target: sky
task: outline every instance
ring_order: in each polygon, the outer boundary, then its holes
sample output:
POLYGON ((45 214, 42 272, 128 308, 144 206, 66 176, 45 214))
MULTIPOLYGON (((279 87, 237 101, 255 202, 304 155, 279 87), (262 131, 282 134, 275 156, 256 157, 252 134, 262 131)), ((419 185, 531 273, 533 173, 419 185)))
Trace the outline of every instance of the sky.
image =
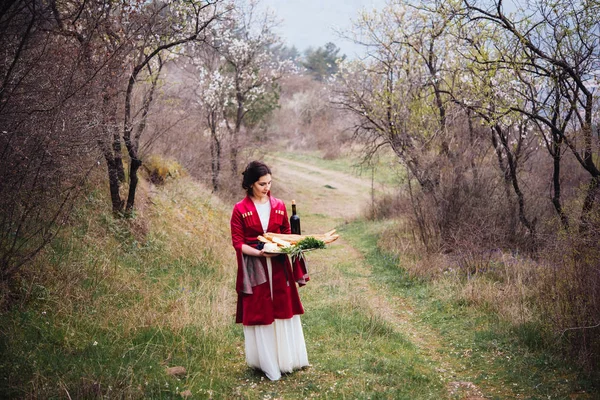
POLYGON ((316 48, 324 46, 328 42, 333 42, 341 49, 340 54, 345 54, 351 58, 361 54, 361 47, 341 38, 336 32, 347 30, 351 27, 351 20, 356 18, 361 9, 373 10, 373 8, 380 9, 384 7, 385 0, 261 0, 260 4, 273 10, 282 22, 275 30, 290 47, 295 46, 301 52, 310 47, 316 48))

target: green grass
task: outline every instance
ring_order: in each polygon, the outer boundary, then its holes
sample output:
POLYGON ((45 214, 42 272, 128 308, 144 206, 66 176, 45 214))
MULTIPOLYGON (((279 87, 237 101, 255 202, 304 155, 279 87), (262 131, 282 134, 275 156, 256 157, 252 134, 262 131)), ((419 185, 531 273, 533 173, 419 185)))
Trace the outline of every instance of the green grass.
MULTIPOLYGON (((355 290, 350 283, 354 277, 361 277, 362 261, 344 258, 344 246, 333 246, 310 255, 313 281, 301 291, 307 312, 303 318, 311 367, 283 377, 281 382, 271 382, 244 364, 242 327, 233 323, 235 304, 233 253, 227 231, 229 207, 213 204, 188 181, 169 185, 153 198, 152 205, 140 212, 137 220, 112 219, 109 205, 100 192, 92 193, 77 211, 71 225, 44 253, 20 280, 20 296, 10 310, 0 315, 1 330, 0 397, 13 398, 181 398, 180 393, 187 389, 200 398, 341 398, 439 398, 442 388, 436 374, 408 338, 357 299, 355 290), (188 374, 180 377, 168 376, 165 369, 170 366, 184 366, 188 374), (143 218, 149 222, 147 226, 138 225, 143 218)), ((327 225, 332 222, 324 215, 311 216, 315 225, 327 225)))
MULTIPOLYGON (((399 258, 377 248, 378 236, 390 227, 385 223, 355 221, 338 227, 343 239, 308 255, 311 282, 300 290, 306 313, 302 318, 311 367, 284 376, 280 382, 271 382, 244 364, 242 326, 234 324, 235 298, 235 261, 228 230, 230 207, 211 197, 204 188, 185 178, 161 187, 134 219, 112 219, 109 202, 102 192, 92 192, 75 213, 72 223, 13 284, 12 307, 0 315, 0 398, 84 398, 181 399, 181 393, 188 389, 194 398, 289 399, 460 399, 471 393, 464 389, 448 390, 452 382, 472 382, 489 398, 568 398, 572 394, 593 393, 593 389, 563 360, 553 355, 536 325, 509 326, 490 313, 449 295, 427 281, 410 276, 399 264, 399 258), (184 366, 188 373, 179 377, 166 375, 166 367, 184 366)), ((302 223, 313 230, 341 222, 326 215, 306 213, 302 223)))
POLYGON ((472 382, 484 392, 488 398, 500 399, 511 398, 524 398, 535 399, 558 398, 567 399, 576 394, 580 398, 593 398, 594 388, 584 375, 572 364, 559 355, 546 339, 541 327, 531 323, 514 326, 500 319, 484 307, 471 306, 460 299, 459 294, 439 293, 439 288, 419 279, 410 277, 399 264, 399 259, 378 249, 376 245, 378 235, 384 228, 381 224, 356 222, 341 229, 341 233, 365 255, 366 261, 373 266, 372 281, 382 283, 390 295, 410 299, 415 309, 415 323, 423 332, 432 331, 437 339, 436 352, 439 358, 452 367, 454 373, 445 380, 472 382))
POLYGON ((10 310, 0 315, 0 377, 0 398, 56 398, 70 396, 74 398, 181 398, 179 392, 192 387, 196 394, 235 386, 226 370, 214 373, 216 361, 223 357, 224 349, 235 347, 240 340, 225 308, 231 304, 222 304, 222 290, 230 284, 231 273, 220 267, 226 262, 232 262, 232 256, 220 257, 216 248, 202 238, 203 220, 225 219, 226 208, 207 208, 207 201, 198 201, 198 194, 183 196, 184 189, 174 185, 153 200, 159 205, 144 215, 153 228, 135 226, 141 221, 114 219, 101 192, 92 192, 75 212, 71 223, 15 283, 13 304, 10 310), (184 366, 189 372, 184 378, 166 375, 167 366, 184 366), (190 220, 186 224, 171 217, 176 215, 190 220))

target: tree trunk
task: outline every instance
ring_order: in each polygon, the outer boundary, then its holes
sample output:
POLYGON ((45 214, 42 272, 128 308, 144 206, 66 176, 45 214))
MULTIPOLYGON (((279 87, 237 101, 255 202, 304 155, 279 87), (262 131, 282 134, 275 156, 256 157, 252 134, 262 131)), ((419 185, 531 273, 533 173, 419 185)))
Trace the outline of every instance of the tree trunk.
POLYGON ((138 182, 137 172, 142 165, 142 161, 136 157, 136 158, 131 157, 130 174, 130 182, 128 196, 125 211, 126 215, 130 215, 133 213, 135 198, 136 191, 138 182))
POLYGON ((120 181, 118 175, 118 170, 114 156, 110 150, 109 146, 101 146, 107 165, 108 174, 109 180, 109 184, 111 200, 112 204, 113 214, 118 215, 123 214, 123 209, 124 203, 120 196, 120 181))
POLYGON ((219 189, 220 162, 220 156, 221 150, 219 141, 214 138, 211 142, 211 157, 212 159, 211 164, 212 180, 213 192, 217 192, 219 189))
POLYGON ((221 151, 221 144, 217 132, 216 119, 216 115, 214 111, 209 114, 208 123, 210 127, 211 133, 211 141, 210 145, 211 157, 211 166, 212 180, 213 192, 217 192, 219 188, 220 163, 221 151))
POLYGON ((492 144, 496 153, 498 164, 503 176, 503 183, 505 195, 506 199, 508 203, 508 213, 510 220, 510 227, 512 232, 514 232, 517 224, 515 216, 515 204, 511 194, 511 177, 508 169, 504 162, 503 157, 503 153, 502 148, 498 141, 497 133, 500 128, 496 127, 491 129, 491 138, 492 144))
MULTIPOLYGON (((136 132, 132 140, 131 135, 133 129, 133 125, 131 119, 131 98, 134 84, 137 75, 140 71, 136 68, 130 78, 126 96, 124 138, 130 159, 130 182, 127 201, 125 209, 126 215, 131 215, 133 211, 138 180, 137 173, 142 164, 139 154, 139 142, 146 125, 149 110, 162 68, 163 64, 159 54, 157 54, 159 65, 158 69, 152 78, 151 86, 144 99, 142 107, 142 116, 136 132)), ((148 67, 149 74, 152 76, 152 71, 149 66, 149 63, 139 65, 148 67)))
POLYGON ((239 79, 240 78, 236 77, 236 95, 237 105, 235 126, 232 133, 232 138, 230 156, 230 161, 232 176, 235 178, 238 174, 238 160, 239 140, 239 136, 244 115, 244 96, 239 86, 239 79))
POLYGON ((591 215, 593 208, 594 203, 597 201, 597 198, 600 194, 600 177, 595 176, 590 179, 587 190, 586 196, 583 203, 581 216, 580 229, 580 233, 584 233, 589 230, 589 226, 591 222, 591 215))
POLYGON ((232 175, 232 177, 237 177, 238 173, 238 165, 237 161, 238 155, 238 143, 237 145, 238 137, 238 133, 234 131, 234 132, 232 136, 232 140, 230 152, 230 164, 232 175))
POLYGON ((561 155, 561 147, 562 141, 560 140, 560 136, 553 133, 553 144, 552 142, 553 150, 551 154, 553 158, 553 193, 552 202, 557 213, 564 228, 568 230, 569 226, 569 222, 567 216, 562 208, 561 199, 561 184, 560 179, 561 155))
POLYGON ((115 169, 120 183, 125 183, 125 176, 122 157, 122 146, 120 134, 117 124, 117 105, 114 97, 107 93, 103 97, 104 108, 103 110, 106 128, 112 137, 112 158, 114 166, 110 167, 115 169))
MULTIPOLYGON (((471 149, 472 153, 475 146, 475 132, 473 124, 473 118, 471 114, 471 109, 466 109, 469 134, 469 142, 471 149)), ((475 158, 471 153, 470 158, 470 166, 473 176, 473 180, 474 184, 477 184, 479 180, 479 174, 477 166, 475 162, 475 158)))
POLYGON ((518 181, 517 172, 517 163, 510 149, 506 136, 501 133, 501 127, 495 126, 499 138, 505 151, 507 158, 508 169, 514 192, 517 197, 519 208, 519 219, 529 232, 534 242, 536 237, 535 226, 527 217, 525 211, 525 200, 518 181))
POLYGON ((114 167, 116 170, 117 176, 120 183, 125 183, 125 176, 122 155, 122 150, 121 139, 118 130, 113 126, 113 143, 114 167))
POLYGON ((115 215, 121 215, 123 212, 124 203, 120 196, 120 189, 121 185, 124 181, 124 172, 121 151, 121 141, 116 120, 116 114, 117 110, 116 103, 110 84, 108 84, 103 95, 102 104, 102 116, 103 130, 105 134, 104 138, 99 139, 98 143, 106 162, 109 181, 109 187, 113 213, 115 215))
POLYGON ((589 228, 591 212, 594 204, 597 200, 600 182, 600 172, 596 166, 593 159, 592 142, 592 112, 593 98, 591 93, 588 93, 586 97, 585 116, 585 122, 582 128, 584 139, 584 158, 583 158, 586 170, 592 175, 582 207, 580 226, 580 232, 582 233, 586 232, 589 228))

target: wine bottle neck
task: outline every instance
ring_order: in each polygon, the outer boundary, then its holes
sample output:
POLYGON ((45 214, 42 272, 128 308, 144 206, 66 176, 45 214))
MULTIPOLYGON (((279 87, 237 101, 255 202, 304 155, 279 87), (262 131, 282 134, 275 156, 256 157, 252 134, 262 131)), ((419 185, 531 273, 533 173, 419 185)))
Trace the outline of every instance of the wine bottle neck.
POLYGON ((294 203, 292 206, 292 215, 296 215, 296 206, 294 203))

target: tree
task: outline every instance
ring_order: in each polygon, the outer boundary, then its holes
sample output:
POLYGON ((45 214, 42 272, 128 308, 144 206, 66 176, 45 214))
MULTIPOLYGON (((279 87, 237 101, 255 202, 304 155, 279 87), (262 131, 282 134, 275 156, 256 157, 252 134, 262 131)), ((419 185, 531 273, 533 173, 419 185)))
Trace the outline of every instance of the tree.
POLYGON ((96 164, 98 157, 95 140, 98 125, 96 79, 105 64, 112 60, 111 55, 95 53, 93 45, 105 20, 104 9, 91 4, 64 2, 60 6, 53 1, 22 0, 2 3, 0 17, 0 48, 3 54, 0 66, 0 193, 0 264, 2 279, 9 279, 26 263, 32 259, 55 235, 66 220, 83 183, 96 164))
POLYGON ((165 53, 184 43, 203 39, 202 32, 218 17, 217 6, 220 1, 138 1, 72 0, 60 1, 19 0, 3 3, 0 9, 0 46, 2 53, 0 68, 0 164, 2 200, 0 206, 0 263, 3 277, 9 277, 34 256, 50 241, 67 218, 82 183, 101 157, 99 150, 106 160, 113 208, 116 214, 133 211, 138 168, 140 164, 139 143, 158 82, 158 78, 165 53), (125 179, 121 150, 123 142, 129 154, 130 182, 127 204, 121 199, 120 188, 125 179), (138 108, 133 100, 134 88, 139 86, 145 76, 149 85, 138 108))
POLYGON ((241 4, 225 17, 212 33, 212 44, 219 55, 223 57, 226 65, 223 71, 230 75, 233 82, 233 103, 225 112, 225 123, 230 135, 230 168, 233 176, 238 176, 238 154, 240 146, 240 135, 243 125, 253 113, 255 119, 259 119, 275 107, 278 101, 277 82, 289 67, 289 61, 277 61, 272 51, 279 43, 279 38, 274 34, 272 29, 275 23, 273 15, 268 12, 257 16, 255 1, 248 4, 241 4))
POLYGON ((434 165, 449 153, 448 143, 444 133, 447 113, 444 95, 441 90, 446 81, 443 76, 446 72, 442 67, 452 57, 452 47, 446 42, 447 36, 443 34, 446 22, 440 20, 427 27, 427 15, 403 1, 393 2, 381 12, 364 13, 356 23, 356 30, 362 32, 360 43, 367 46, 368 54, 365 60, 349 61, 341 64, 339 76, 341 85, 334 103, 356 115, 358 122, 355 128, 356 134, 364 139, 368 145, 367 156, 383 146, 389 146, 425 190, 432 191, 439 181, 439 168, 434 165), (425 156, 430 151, 431 157, 425 156))
POLYGON ((335 74, 338 70, 338 62, 342 61, 347 57, 344 55, 339 55, 340 50, 333 42, 329 42, 323 47, 319 47, 316 49, 309 48, 305 51, 304 60, 301 64, 313 78, 319 81, 324 81, 335 74))
POLYGON ((573 2, 560 0, 552 3, 534 2, 529 5, 529 18, 517 19, 506 14, 501 0, 492 2, 488 8, 481 7, 469 1, 462 2, 466 20, 471 25, 480 21, 492 24, 508 34, 510 41, 508 46, 517 50, 518 58, 513 57, 510 51, 493 62, 505 68, 510 68, 528 88, 522 94, 528 101, 525 107, 513 107, 514 112, 523 113, 540 125, 543 140, 554 161, 554 189, 553 204, 564 225, 569 226, 560 203, 560 164, 563 142, 569 148, 582 168, 589 174, 590 178, 582 206, 580 230, 586 231, 594 204, 599 203, 600 171, 593 156, 598 147, 593 135, 592 129, 598 105, 594 97, 594 90, 598 77, 599 47, 600 39, 597 20, 600 4, 593 2, 573 2))
POLYGON ((197 65, 193 70, 197 84, 194 94, 194 100, 198 105, 199 111, 202 115, 206 123, 210 137, 211 171, 211 177, 213 192, 217 192, 220 187, 221 162, 223 142, 226 129, 226 110, 233 105, 234 99, 233 95, 235 88, 233 79, 226 71, 225 64, 221 61, 218 53, 211 46, 202 46, 196 50, 193 58, 197 65))
MULTIPOLYGON (((130 176, 129 192, 125 209, 130 214, 133 209, 138 179, 137 172, 142 163, 138 153, 141 134, 143 133, 145 121, 162 64, 159 57, 161 53, 186 43, 202 39, 200 36, 211 23, 217 19, 218 13, 216 6, 220 0, 204 1, 186 0, 188 1, 158 4, 156 8, 150 7, 148 19, 143 27, 146 33, 143 37, 143 41, 137 46, 139 53, 138 57, 129 76, 125 98, 123 137, 130 159, 130 176), (159 60, 156 76, 152 80, 150 90, 144 100, 142 107, 142 119, 136 134, 132 136, 134 125, 132 118, 132 94, 139 75, 144 68, 148 68, 156 56, 159 60)), ((148 69, 151 76, 153 69, 148 69)))
MULTIPOLYGON (((514 75, 511 70, 499 67, 493 60, 507 53, 515 55, 518 51, 504 47, 508 42, 504 40, 501 33, 483 24, 466 28, 459 23, 456 29, 451 30, 461 44, 458 48, 462 59, 461 67, 454 71, 455 83, 446 93, 458 104, 485 123, 489 130, 491 144, 496 154, 499 168, 504 178, 506 196, 509 206, 509 215, 513 216, 514 204, 511 192, 516 196, 517 200, 519 220, 526 229, 533 242, 536 236, 535 218, 530 218, 527 213, 525 195, 522 189, 518 171, 520 167, 535 146, 531 144, 537 126, 527 115, 516 113, 512 110, 519 107, 526 108, 528 101, 521 96, 526 88, 514 75), (462 35, 467 31, 468 39, 462 35), (495 45, 489 45, 491 40, 495 45)), ((438 13, 449 15, 442 10, 438 13)))

